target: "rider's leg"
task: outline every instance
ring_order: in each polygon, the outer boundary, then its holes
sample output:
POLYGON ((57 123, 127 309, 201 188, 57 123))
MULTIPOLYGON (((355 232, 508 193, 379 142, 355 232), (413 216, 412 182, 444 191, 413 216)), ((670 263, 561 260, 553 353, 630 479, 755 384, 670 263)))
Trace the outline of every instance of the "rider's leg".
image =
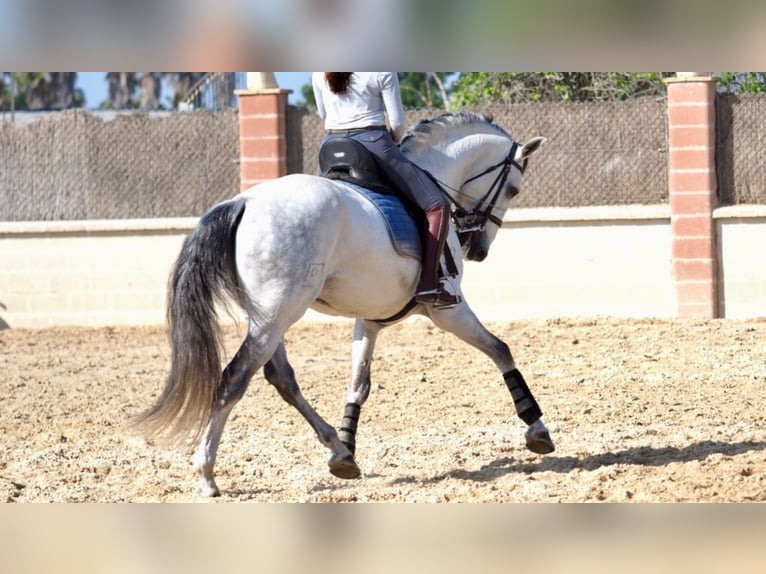
POLYGON ((449 230, 450 206, 436 184, 416 165, 409 160, 399 149, 385 130, 354 136, 379 158, 381 167, 387 176, 406 197, 424 211, 427 221, 423 234, 422 269, 420 283, 416 293, 416 301, 433 304, 438 307, 452 306, 460 302, 460 298, 445 291, 439 279, 439 264, 449 230))
POLYGON ((415 297, 418 302, 431 303, 441 306, 454 305, 460 302, 458 297, 444 290, 439 277, 439 261, 444 248, 449 228, 449 208, 444 204, 440 204, 425 212, 427 224, 423 234, 423 256, 420 280, 415 297))

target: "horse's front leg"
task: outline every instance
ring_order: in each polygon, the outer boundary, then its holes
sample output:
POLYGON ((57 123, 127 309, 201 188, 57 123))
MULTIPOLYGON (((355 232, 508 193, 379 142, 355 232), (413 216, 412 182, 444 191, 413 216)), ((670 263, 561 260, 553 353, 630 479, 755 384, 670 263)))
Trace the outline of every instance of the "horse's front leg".
MULTIPOLYGON (((383 328, 380 324, 360 319, 356 319, 353 336, 351 373, 346 396, 347 403, 339 432, 340 439, 350 452, 354 456, 356 445, 356 434, 361 407, 368 398, 371 386, 370 372, 373 352, 378 333, 383 328)), ((339 474, 331 469, 331 473, 344 478, 349 478, 339 474)))
POLYGON ((542 421, 542 412, 538 404, 521 373, 516 366, 508 345, 490 332, 483 326, 466 302, 452 309, 429 311, 429 316, 438 327, 455 335, 489 356, 500 370, 513 400, 518 417, 528 425, 525 437, 527 449, 538 454, 547 454, 553 452, 555 448, 547 428, 542 421))
POLYGON ((332 454, 328 464, 332 473, 343 478, 355 478, 360 475, 360 471, 355 462, 352 454, 347 447, 339 438, 335 428, 328 424, 305 399, 297 383, 293 369, 288 361, 284 344, 280 343, 271 359, 264 365, 264 376, 278 391, 283 399, 297 409, 315 431, 321 443, 331 450, 332 454))

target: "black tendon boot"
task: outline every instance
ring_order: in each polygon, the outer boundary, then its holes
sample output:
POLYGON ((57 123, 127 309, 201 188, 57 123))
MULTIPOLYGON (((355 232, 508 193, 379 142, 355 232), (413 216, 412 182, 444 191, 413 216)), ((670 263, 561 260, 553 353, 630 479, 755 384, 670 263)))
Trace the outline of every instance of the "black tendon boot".
POLYGON ((444 248, 449 227, 448 209, 441 207, 436 207, 425 212, 427 227, 423 239, 423 259, 420 280, 415 296, 416 302, 433 304, 437 308, 451 307, 460 303, 461 299, 457 296, 445 291, 439 277, 439 261, 444 248))

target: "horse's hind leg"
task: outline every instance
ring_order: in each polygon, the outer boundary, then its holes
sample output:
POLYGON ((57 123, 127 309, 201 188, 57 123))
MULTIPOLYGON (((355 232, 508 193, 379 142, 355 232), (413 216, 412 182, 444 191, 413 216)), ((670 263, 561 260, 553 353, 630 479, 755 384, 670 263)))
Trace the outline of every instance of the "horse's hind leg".
MULTIPOLYGON (((356 319, 353 336, 351 373, 346 396, 347 402, 339 433, 340 439, 353 455, 356 447, 356 433, 361 407, 367 399, 369 395, 371 384, 370 374, 373 351, 378 334, 383 327, 379 324, 361 319, 356 319)), ((333 474, 340 475, 331 470, 333 474)))
POLYGON ((512 397, 517 414, 528 426, 525 437, 527 449, 538 454, 547 454, 554 451, 554 446, 547 429, 542 421, 542 411, 522 375, 516 366, 508 345, 487 330, 480 322, 468 305, 464 304, 454 309, 434 311, 430 315, 435 324, 442 329, 452 333, 489 356, 500 370, 512 397))
POLYGON ((199 476, 198 493, 205 496, 218 496, 220 493, 214 479, 214 466, 218 448, 225 424, 231 411, 235 405, 243 396, 253 375, 265 361, 264 352, 260 352, 259 346, 254 338, 248 335, 233 359, 224 370, 220 384, 216 392, 211 412, 194 457, 194 464, 199 476))
POLYGON ((264 374, 266 378, 278 391, 283 399, 296 408, 312 427, 323 444, 333 452, 328 462, 331 471, 334 475, 344 478, 355 478, 360 475, 360 471, 354 460, 353 455, 344 443, 340 441, 336 430, 324 420, 306 400, 302 394, 295 377, 294 371, 288 361, 284 344, 280 343, 271 359, 264 365, 264 374))

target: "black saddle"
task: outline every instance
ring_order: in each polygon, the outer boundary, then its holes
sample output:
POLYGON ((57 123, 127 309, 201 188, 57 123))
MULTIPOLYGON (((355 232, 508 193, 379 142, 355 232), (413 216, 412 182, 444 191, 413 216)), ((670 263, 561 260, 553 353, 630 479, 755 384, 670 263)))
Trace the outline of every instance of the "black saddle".
POLYGON ((395 189, 379 168, 375 157, 362 143, 350 138, 335 137, 327 140, 321 145, 319 153, 319 165, 320 175, 324 177, 346 181, 357 184, 380 193, 395 194, 395 189))

